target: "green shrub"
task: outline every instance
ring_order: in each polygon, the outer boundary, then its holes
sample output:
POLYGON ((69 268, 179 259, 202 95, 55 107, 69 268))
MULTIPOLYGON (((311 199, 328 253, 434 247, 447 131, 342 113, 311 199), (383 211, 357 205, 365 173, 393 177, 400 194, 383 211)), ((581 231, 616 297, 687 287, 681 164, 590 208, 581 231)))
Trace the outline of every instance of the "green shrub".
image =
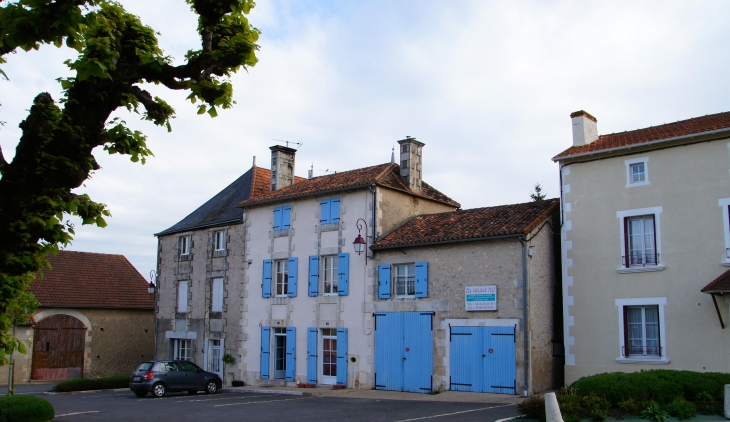
POLYGON ((693 403, 696 405, 696 411, 701 414, 708 415, 715 413, 715 400, 711 394, 707 392, 702 392, 697 395, 693 403))
POLYGON ((697 410, 695 405, 681 397, 677 397, 671 402, 667 405, 665 410, 672 416, 678 417, 680 420, 692 418, 696 416, 697 410))
POLYGON ((44 422, 52 420, 55 416, 55 412, 52 405, 46 400, 35 396, 6 396, 0 398, 0 422, 15 422, 19 421, 30 422, 44 422))
POLYGON ((545 408, 545 403, 544 399, 538 395, 534 395, 524 400, 518 404, 518 412, 522 415, 524 415, 528 418, 533 419, 537 419, 541 421, 546 421, 545 408))
POLYGON ((664 422, 668 415, 664 410, 662 410, 656 402, 651 402, 646 409, 641 412, 641 416, 645 419, 655 422, 664 422))
POLYGON ((623 412, 629 414, 638 414, 642 408, 644 408, 647 406, 642 406, 642 403, 637 402, 635 399, 631 398, 630 399, 624 400, 617 403, 617 407, 623 412))
POLYGON ((595 421, 604 421, 608 415, 608 411, 611 406, 610 402, 604 398, 593 395, 581 397, 581 406, 583 410, 583 417, 589 417, 595 421))
POLYGON ((630 373, 607 373, 581 378, 569 387, 577 389, 582 396, 593 394, 600 397, 605 397, 613 407, 619 408, 619 403, 628 401, 632 399, 638 404, 643 402, 654 401, 660 405, 664 405, 679 397, 683 397, 687 400, 696 403, 700 409, 698 402, 709 403, 706 396, 701 400, 697 399, 703 392, 713 398, 712 409, 717 401, 722 399, 724 384, 730 384, 730 374, 722 373, 701 373, 689 371, 657 370, 630 373))
POLYGON ((52 391, 59 392, 83 391, 90 390, 110 389, 123 388, 128 388, 129 386, 130 376, 113 376, 115 377, 95 378, 82 378, 63 381, 53 387, 52 391))
POLYGON ((580 421, 582 413, 581 397, 573 395, 558 395, 557 398, 561 413, 565 421, 568 422, 568 418, 572 418, 573 416, 577 416, 580 421))

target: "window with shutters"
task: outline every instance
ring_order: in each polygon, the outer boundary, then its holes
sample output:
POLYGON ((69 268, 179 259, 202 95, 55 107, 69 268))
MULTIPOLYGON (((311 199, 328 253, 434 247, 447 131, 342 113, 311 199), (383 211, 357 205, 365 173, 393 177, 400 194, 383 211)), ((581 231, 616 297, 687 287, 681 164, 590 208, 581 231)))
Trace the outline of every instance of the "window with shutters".
POLYGON ((288 264, 288 260, 274 260, 275 280, 275 286, 276 296, 289 296, 289 285, 288 264))
POLYGON ((287 205, 288 206, 283 206, 275 207, 273 211, 273 231, 288 230, 291 226, 291 206, 287 205))
POLYGON ((190 251, 190 236, 181 236, 179 239, 179 255, 181 256, 185 256, 189 255, 190 251))
POLYGON ((214 250, 217 251, 221 251, 225 250, 226 246, 225 237, 225 232, 226 231, 223 230, 219 231, 215 231, 213 234, 213 240, 214 250))
POLYGON ((656 363, 667 363, 665 337, 664 307, 666 303, 666 298, 661 297, 657 298, 638 298, 616 299, 616 305, 619 309, 620 342, 620 356, 617 360, 622 363, 654 361, 656 363))
POLYGON ((627 183, 626 188, 640 186, 649 185, 648 161, 648 157, 644 157, 640 158, 625 160, 627 183))
POLYGON ((336 295, 338 292, 338 255, 330 255, 320 257, 321 267, 320 276, 322 287, 322 295, 336 295))
POLYGON ((186 313, 188 310, 188 280, 178 281, 177 297, 178 301, 177 302, 177 313, 186 313))
POLYGON ((619 269, 619 273, 626 273, 663 270, 664 266, 662 261, 661 246, 660 215, 663 207, 654 207, 634 210, 620 211, 616 213, 621 225, 620 237, 622 250, 619 269))
POLYGON ((395 293, 396 297, 415 297, 415 264, 403 264, 399 265, 395 265, 395 293))
POLYGON ((216 278, 212 280, 212 291, 211 312, 223 312, 223 293, 224 278, 216 278))

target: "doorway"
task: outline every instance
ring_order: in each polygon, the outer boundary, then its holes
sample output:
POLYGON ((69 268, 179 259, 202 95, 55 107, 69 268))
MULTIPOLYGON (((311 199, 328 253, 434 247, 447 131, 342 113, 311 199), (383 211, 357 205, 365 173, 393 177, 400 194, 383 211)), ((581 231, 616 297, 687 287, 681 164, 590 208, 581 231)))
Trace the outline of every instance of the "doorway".
POLYGON ((33 347, 32 370, 31 379, 36 380, 63 380, 83 377, 83 368, 86 333, 86 328, 80 320, 68 315, 54 315, 38 322, 35 328, 33 347))
POLYGON ((286 328, 274 328, 274 345, 275 349, 274 366, 274 379, 282 379, 286 378, 286 347, 287 343, 286 328))
POLYGON ((333 385, 336 383, 337 375, 337 334, 336 329, 322 329, 322 373, 321 380, 322 384, 333 385))
POLYGON ((208 339, 208 371, 218 374, 221 379, 223 379, 223 366, 222 361, 223 349, 222 340, 216 339, 208 339))

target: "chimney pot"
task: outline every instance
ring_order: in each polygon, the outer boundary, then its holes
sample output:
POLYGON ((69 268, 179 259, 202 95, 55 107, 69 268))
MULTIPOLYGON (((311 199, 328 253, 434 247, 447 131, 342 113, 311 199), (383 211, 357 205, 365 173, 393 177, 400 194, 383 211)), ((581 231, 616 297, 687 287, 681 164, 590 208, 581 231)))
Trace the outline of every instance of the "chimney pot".
POLYGON ((587 145, 598 139, 597 128, 597 119, 586 111, 582 110, 571 113, 573 141, 573 146, 576 147, 587 145))

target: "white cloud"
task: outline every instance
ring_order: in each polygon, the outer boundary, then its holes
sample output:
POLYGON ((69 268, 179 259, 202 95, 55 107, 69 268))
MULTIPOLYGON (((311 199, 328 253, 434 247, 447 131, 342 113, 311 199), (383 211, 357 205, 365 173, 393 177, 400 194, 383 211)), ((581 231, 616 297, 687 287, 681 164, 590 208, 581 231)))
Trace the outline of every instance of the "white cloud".
MULTIPOLYGON (((599 133, 629 130, 727 110, 730 82, 725 74, 730 62, 727 20, 730 4, 720 1, 693 2, 461 1, 278 2, 261 0, 250 16, 251 23, 262 30, 258 65, 233 77, 237 105, 214 119, 196 115, 196 108, 185 101, 186 94, 153 86, 147 88, 169 101, 178 111, 171 134, 125 113, 120 113, 132 126, 146 132, 155 155, 144 167, 100 151, 95 154, 103 167, 84 188, 95 200, 109 204, 113 215, 106 229, 81 228, 72 249, 125 254, 145 276, 154 266, 156 241, 152 234, 173 225, 246 171, 256 155, 260 166, 267 166, 272 139, 304 143, 297 155, 297 174, 303 176, 313 162, 316 175, 327 169, 340 171, 389 161, 392 144, 409 134, 424 142, 424 179, 468 208, 526 201, 534 183, 540 182, 550 197, 559 195, 557 166, 549 159, 571 144, 570 113, 583 108, 598 117, 599 133)), ((67 74, 61 61, 75 54, 45 46, 40 52, 12 54, 6 67, 12 81, 0 84, 3 94, 1 119, 9 122, 0 132, 0 143, 9 157, 20 134, 17 126, 36 93, 48 89, 58 100, 60 91, 53 79, 67 74)), ((179 0, 127 1, 124 5, 161 33, 161 47, 178 61, 197 44, 196 21, 185 3, 179 0)))

